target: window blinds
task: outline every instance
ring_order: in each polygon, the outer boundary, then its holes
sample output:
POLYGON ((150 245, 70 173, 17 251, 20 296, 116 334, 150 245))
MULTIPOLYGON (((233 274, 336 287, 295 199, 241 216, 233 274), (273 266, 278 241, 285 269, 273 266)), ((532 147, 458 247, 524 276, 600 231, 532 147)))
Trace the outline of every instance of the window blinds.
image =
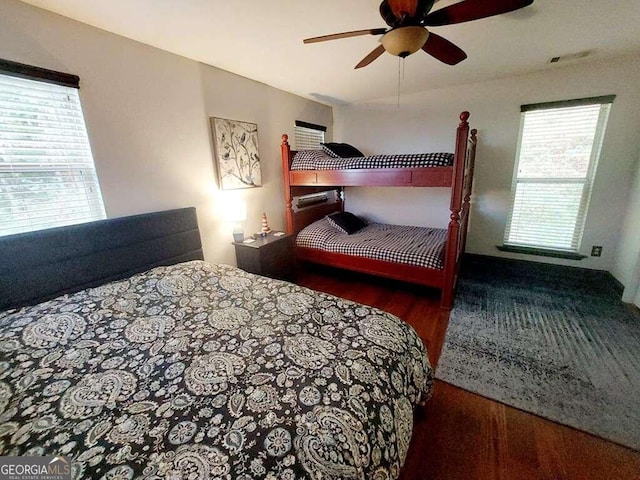
POLYGON ((505 233, 505 244, 522 247, 543 248, 577 253, 580 246, 594 177, 607 118, 613 97, 604 97, 600 99, 585 99, 573 103, 541 104, 538 109, 531 105, 523 107, 518 155, 511 200, 512 208, 505 233))
POLYGON ((17 76, 0 74, 0 235, 5 235, 102 219, 106 217, 89 143, 77 88, 28 79, 17 76))
POLYGON ((294 132, 295 134, 295 142, 296 150, 314 150, 322 148, 319 144, 324 143, 324 138, 326 127, 320 125, 316 125, 300 121, 296 121, 294 132))

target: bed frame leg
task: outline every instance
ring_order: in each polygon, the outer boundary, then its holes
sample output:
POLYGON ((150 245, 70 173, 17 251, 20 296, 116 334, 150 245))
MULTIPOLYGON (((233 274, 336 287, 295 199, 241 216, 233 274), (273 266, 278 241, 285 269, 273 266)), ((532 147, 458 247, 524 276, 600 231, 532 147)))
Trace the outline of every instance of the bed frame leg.
POLYGON ((469 112, 465 111, 460 114, 460 123, 457 128, 454 164, 450 208, 450 221, 448 226, 444 268, 444 276, 441 294, 441 308, 447 310, 452 308, 455 283, 457 274, 458 263, 461 250, 460 228, 461 212, 463 204, 465 172, 468 157, 469 135, 469 112))
POLYGON ((442 289, 441 296, 440 308, 447 311, 452 309, 453 301, 453 294, 454 292, 453 285, 447 285, 442 289))

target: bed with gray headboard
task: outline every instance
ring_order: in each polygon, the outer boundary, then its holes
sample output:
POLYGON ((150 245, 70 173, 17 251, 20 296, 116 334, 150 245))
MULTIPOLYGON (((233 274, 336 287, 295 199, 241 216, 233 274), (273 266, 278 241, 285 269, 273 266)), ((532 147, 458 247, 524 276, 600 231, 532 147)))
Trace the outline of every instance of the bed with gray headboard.
POLYGON ((203 255, 195 208, 190 207, 105 220, 14 235, 0 237, 0 311, 21 306, 34 304, 61 295, 127 277, 160 265, 169 265, 189 260, 203 259, 203 255))
POLYGON ((397 479, 407 453, 413 424, 413 409, 429 398, 434 377, 422 341, 410 326, 386 312, 277 280, 250 274, 232 266, 204 263, 195 209, 190 208, 115 219, 1 238, 0 249, 0 456, 64 456, 69 460, 73 479, 92 478, 253 478, 374 478, 397 479))

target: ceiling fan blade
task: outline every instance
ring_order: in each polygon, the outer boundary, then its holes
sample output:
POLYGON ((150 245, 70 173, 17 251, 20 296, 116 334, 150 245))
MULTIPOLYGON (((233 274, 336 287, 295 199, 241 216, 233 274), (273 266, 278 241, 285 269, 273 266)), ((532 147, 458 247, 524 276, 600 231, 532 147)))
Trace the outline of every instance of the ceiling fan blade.
POLYGON ((429 32, 428 38, 425 44, 422 48, 425 52, 437 59, 449 65, 456 65, 467 58, 467 54, 456 45, 442 37, 431 32, 429 32))
POLYGON ((346 32, 327 35, 304 39, 303 43, 307 44, 310 43, 314 43, 338 39, 358 36, 367 35, 379 35, 383 34, 388 30, 385 28, 377 28, 373 29, 369 29, 346 32))
POLYGON ((425 20, 425 25, 430 26, 441 26, 460 23, 489 17, 517 10, 533 4, 533 0, 466 0, 430 13, 425 20))
POLYGON ((379 45, 363 59, 356 65, 355 70, 366 66, 373 62, 376 59, 385 52, 384 45, 379 45))

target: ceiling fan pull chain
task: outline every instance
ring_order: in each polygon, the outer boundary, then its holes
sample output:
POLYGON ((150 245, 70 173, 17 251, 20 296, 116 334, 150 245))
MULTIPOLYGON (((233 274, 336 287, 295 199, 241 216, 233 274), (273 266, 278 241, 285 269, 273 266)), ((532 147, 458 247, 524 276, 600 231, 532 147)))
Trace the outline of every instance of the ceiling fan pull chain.
POLYGON ((401 77, 401 66, 402 58, 398 57, 398 80, 397 99, 397 107, 399 110, 400 106, 400 97, 401 77))

